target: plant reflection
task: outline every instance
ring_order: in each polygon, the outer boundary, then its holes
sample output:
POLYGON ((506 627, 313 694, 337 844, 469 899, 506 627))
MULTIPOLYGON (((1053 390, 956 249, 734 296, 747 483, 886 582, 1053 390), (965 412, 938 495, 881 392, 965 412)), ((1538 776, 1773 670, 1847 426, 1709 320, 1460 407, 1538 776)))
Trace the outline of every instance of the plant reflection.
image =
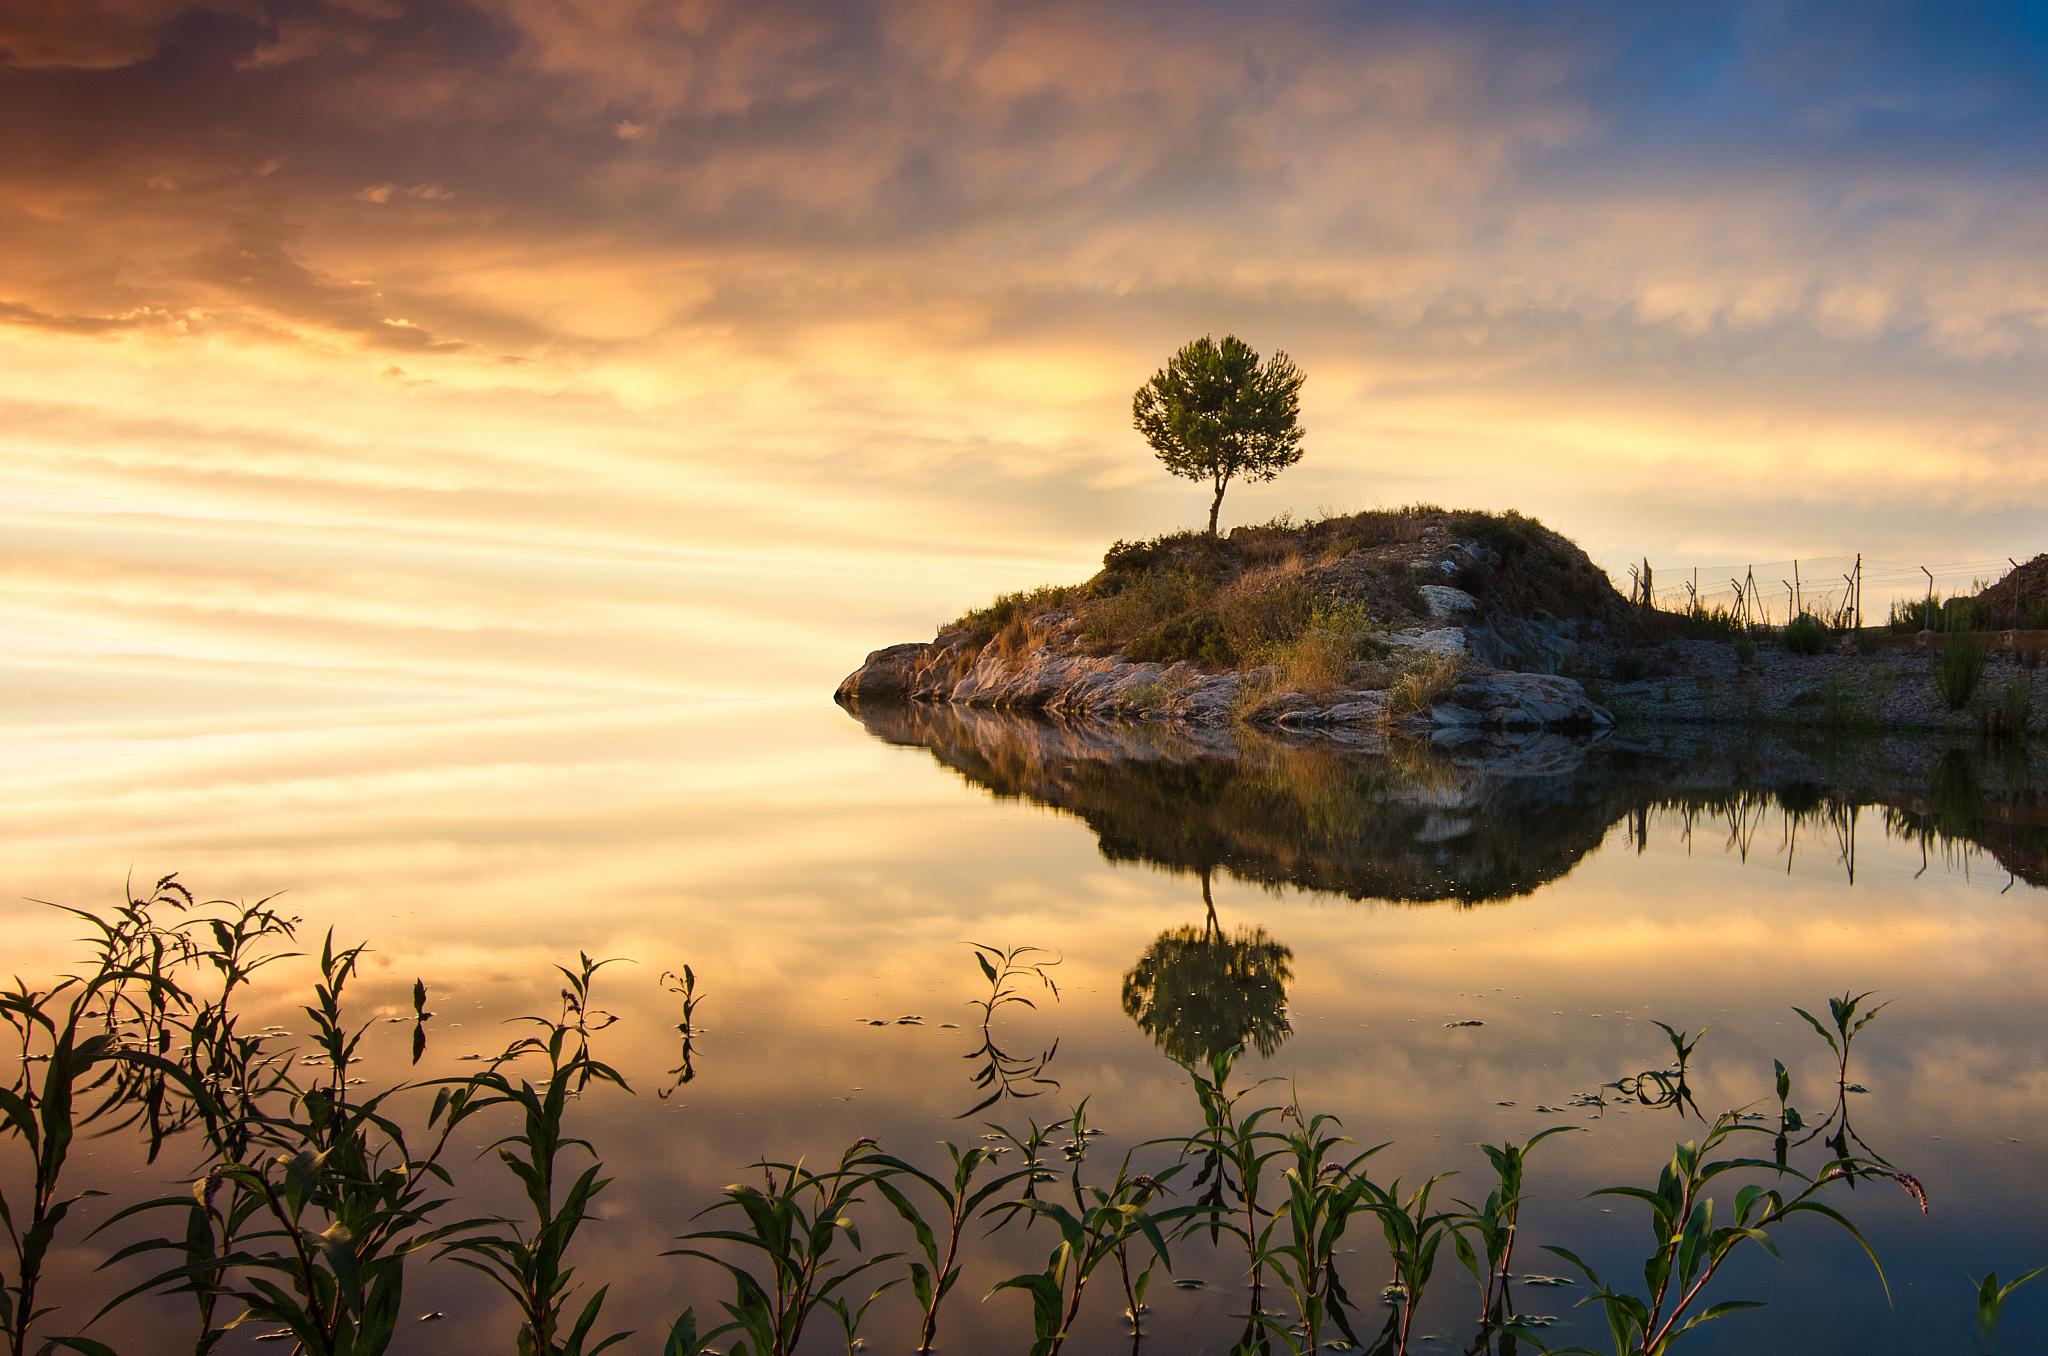
POLYGON ((1004 1101, 1034 1098, 1058 1089, 1060 1084, 1045 1073, 1059 1049, 1057 1037, 1043 1050, 1019 1054, 1001 1046, 994 1031, 994 1016, 1004 1006, 1017 1005, 1035 1009, 1037 1005, 1026 991, 1032 981, 1057 1002, 1059 990, 1049 971, 1061 961, 1045 949, 1027 946, 1004 948, 970 942, 978 968, 989 988, 986 995, 969 1001, 980 1010, 980 1044, 962 1057, 975 1065, 971 1082, 982 1098, 956 1118, 964 1119, 1004 1101))
POLYGON ((669 1084, 657 1091, 657 1096, 664 1101, 695 1079, 694 1041, 698 1031, 694 1016, 699 999, 696 989, 696 978, 692 967, 686 963, 679 973, 664 971, 660 977, 661 985, 680 999, 681 1010, 676 1029, 680 1039, 679 1064, 668 1071, 669 1084))
POLYGON ((1198 1064, 1241 1046, 1271 1057, 1293 1032, 1286 1011, 1286 987, 1292 977, 1290 949, 1272 938, 1263 927, 1240 927, 1226 933, 1218 921, 1211 886, 1211 869, 1204 867, 1201 874, 1204 922, 1163 931, 1123 978, 1122 1009, 1174 1062, 1198 1064))

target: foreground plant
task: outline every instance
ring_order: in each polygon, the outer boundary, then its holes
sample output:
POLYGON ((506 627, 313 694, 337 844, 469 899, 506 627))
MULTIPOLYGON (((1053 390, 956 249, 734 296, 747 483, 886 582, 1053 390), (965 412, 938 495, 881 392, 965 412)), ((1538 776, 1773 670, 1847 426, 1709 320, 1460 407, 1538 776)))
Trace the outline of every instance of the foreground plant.
POLYGON ((1251 1295, 1250 1314, 1255 1323, 1260 1312, 1264 1270, 1262 1185, 1267 1165, 1287 1151, 1288 1136, 1264 1125, 1269 1118, 1281 1116, 1286 1109, 1278 1104, 1250 1105, 1251 1099, 1265 1081, 1232 1091, 1228 1085, 1234 1062, 1242 1046, 1209 1055, 1206 1071, 1191 1062, 1181 1062, 1194 1087, 1204 1120, 1202 1130, 1180 1142, 1183 1158, 1199 1162, 1193 1186, 1201 1189, 1197 1210, 1186 1226, 1188 1232, 1206 1231, 1213 1246, 1224 1233, 1236 1238, 1244 1248, 1251 1295))
POLYGON ((344 996, 364 948, 335 949, 331 932, 323 944, 314 1002, 305 1008, 319 1053, 305 1058, 317 1074, 301 1083, 288 1060, 262 1060, 267 1076, 256 1103, 235 1108, 245 1119, 230 1131, 226 1117, 231 1107, 208 1089, 198 1095, 214 1153, 239 1145, 240 1158, 218 1157, 189 1197, 147 1204, 196 1210, 184 1250, 187 1260, 135 1289, 197 1289, 203 1293, 201 1350, 219 1338, 207 1328, 214 1298, 232 1299, 244 1309, 226 1328, 250 1321, 269 1324, 312 1356, 379 1356, 393 1341, 411 1258, 475 1223, 437 1224, 453 1183, 440 1163, 459 1115, 462 1090, 438 1095, 425 1120, 431 1147, 414 1151, 393 1104, 413 1087, 403 1083, 358 1099, 350 1073, 369 1023, 351 1025, 345 1015, 344 996), (203 1244, 215 1250, 200 1261, 189 1260, 203 1244))
MULTIPOLYGON (((1060 1237, 1041 1270, 1019 1274, 997 1284, 990 1295, 1006 1289, 1022 1290, 1032 1296, 1034 1335, 1031 1356, 1058 1356, 1072 1335, 1091 1277, 1106 1261, 1116 1260, 1132 1325, 1139 1327, 1154 1264, 1172 1265, 1164 1229, 1196 1209, 1186 1205, 1157 1210, 1151 1208, 1184 1165, 1174 1165, 1155 1175, 1132 1172, 1130 1155, 1125 1156, 1111 1181, 1101 1187, 1083 1182, 1083 1154, 1074 1153, 1066 1201, 1050 1201, 1034 1195, 1000 1204, 996 1211, 1005 1220, 1019 1216, 1051 1223, 1060 1237), (1145 1249, 1147 1259, 1134 1278, 1129 1252, 1135 1247, 1145 1249)), ((1083 1104, 1068 1122, 1072 1145, 1084 1145, 1089 1134, 1083 1104)))
POLYGON ((1431 1177, 1413 1192, 1402 1196, 1399 1180, 1384 1190, 1368 1184, 1366 1206, 1378 1216, 1393 1265, 1395 1281, 1389 1292, 1395 1297, 1398 1322, 1393 1328, 1390 1350, 1402 1356, 1409 1352, 1415 1317, 1423 1301, 1443 1243, 1457 1235, 1458 1215, 1431 1207, 1434 1188, 1451 1175, 1447 1173, 1431 1177))
POLYGON ((1673 1052, 1673 1064, 1669 1069, 1645 1070, 1633 1077, 1621 1079, 1611 1085, 1643 1106, 1657 1108, 1670 1107, 1705 1119, 1695 1100, 1688 1081, 1692 1056, 1709 1029, 1703 1027, 1697 1034, 1677 1029, 1661 1021, 1653 1021, 1665 1034, 1673 1052))
POLYGON ((609 963, 581 954, 577 968, 557 967, 567 983, 559 1018, 526 1018, 543 1026, 543 1034, 516 1041, 487 1070, 454 1088, 456 1123, 505 1107, 519 1114, 518 1128, 491 1146, 521 1184, 531 1215, 523 1222, 502 1221, 452 1242, 447 1250, 465 1264, 487 1276, 513 1299, 521 1322, 516 1344, 520 1356, 592 1356, 631 1335, 623 1332, 597 1337, 596 1328, 609 1287, 599 1286, 572 1320, 567 1316, 574 1289, 574 1271, 566 1257, 579 1229, 590 1217, 594 1200, 610 1183, 590 1142, 567 1133, 566 1114, 570 1099, 595 1083, 631 1091, 621 1074, 590 1055, 592 1024, 608 1025, 611 1019, 591 1006, 595 973, 609 963), (547 1072, 539 1085, 507 1072, 518 1060, 533 1053, 545 1059, 547 1072), (578 1151, 591 1161, 572 1178, 567 1178, 564 1159, 578 1151))
POLYGON ((989 986, 987 994, 969 1001, 980 1010, 981 1045, 962 1057, 976 1064, 973 1085, 984 1096, 955 1119, 966 1119, 1004 1100, 1033 1098, 1058 1089, 1059 1083, 1044 1074, 1059 1049, 1057 1039, 1040 1052, 1018 1055, 1004 1048, 993 1033, 994 1017, 1001 1008, 1011 1005, 1037 1008, 1028 991, 1032 980, 1056 1001, 1060 993, 1050 971, 1062 961, 1044 948, 1025 946, 1006 948, 970 942, 978 968, 989 986))
POLYGON ((1010 1185, 1036 1171, 1032 1164, 987 1178, 983 1174, 999 1161, 999 1148, 977 1145, 964 1150, 947 1142, 951 1171, 944 1177, 936 1176, 892 1155, 877 1153, 870 1159, 879 1169, 873 1184, 912 1229, 921 1259, 911 1261, 907 1275, 920 1312, 917 1354, 924 1356, 933 1349, 941 1306, 961 1277, 960 1244, 967 1225, 982 1214, 989 1202, 1010 1185), (932 1194, 941 1210, 937 1219, 944 1231, 944 1245, 923 1212, 890 1177, 895 1176, 921 1186, 932 1194))
POLYGON ((2005 1305, 2015 1291, 2048 1271, 2048 1267, 2038 1267, 2002 1284, 1996 1273, 1989 1273, 1976 1283, 1976 1314, 1979 1336, 1984 1349, 1988 1353, 1993 1349, 2005 1305))
POLYGON ((1297 1322, 1290 1327, 1272 1315, 1253 1312, 1253 1321, 1285 1341, 1292 1351, 1312 1356, 1320 1351, 1326 1327, 1334 1327, 1353 1346, 1359 1342, 1349 1320, 1350 1301, 1337 1270, 1338 1249, 1350 1222, 1361 1208, 1372 1209, 1374 1186, 1359 1172, 1362 1164, 1385 1145, 1349 1154, 1353 1142, 1336 1132, 1337 1118, 1326 1114, 1306 1114, 1296 1102, 1284 1108, 1284 1117, 1296 1128, 1284 1136, 1284 1198, 1276 1205, 1273 1218, 1258 1236, 1257 1255, 1268 1264, 1293 1301, 1297 1322))
MULTIPOLYGON (((1598 1304, 1606 1319, 1616 1356, 1662 1356, 1685 1333, 1736 1312, 1761 1306, 1741 1299, 1705 1304, 1706 1291, 1724 1264, 1746 1243, 1778 1256, 1771 1231, 1795 1215, 1810 1214, 1832 1221, 1853 1237, 1874 1266, 1889 1303, 1890 1289, 1874 1251, 1859 1230, 1837 1210, 1817 1198, 1829 1184, 1874 1171, 1900 1182, 1926 1211, 1925 1195, 1913 1179, 1875 1165, 1837 1159, 1813 1178, 1770 1161, 1736 1156, 1717 1157, 1735 1134, 1747 1129, 1735 1113, 1722 1113, 1699 1141, 1679 1144, 1654 1189, 1623 1186, 1603 1188, 1592 1194, 1637 1198, 1649 1208, 1654 1246, 1644 1263, 1645 1290, 1640 1294, 1610 1286, 1575 1252, 1552 1244, 1549 1249, 1581 1271, 1594 1290, 1581 1304, 1598 1304), (1726 1173, 1757 1169, 1804 1183, 1790 1195, 1758 1185, 1744 1185, 1735 1192, 1732 1211, 1717 1211, 1710 1184, 1726 1173), (1716 1226, 1717 1212, 1731 1222, 1716 1226)), ((1593 1356, 1590 1347, 1559 1349, 1593 1356)))
POLYGON ((1509 1283, 1522 1203, 1527 1157, 1543 1140, 1580 1129, 1572 1126, 1554 1126, 1539 1132, 1523 1144, 1480 1145, 1496 1173, 1497 1184, 1480 1205, 1464 1204, 1464 1214, 1456 1222, 1452 1243, 1456 1254, 1480 1286, 1479 1321, 1483 1331, 1498 1326, 1511 1316, 1509 1283))
POLYGON ((65 979, 46 991, 29 990, 18 978, 11 989, 0 991, 0 1019, 19 1043, 20 1059, 13 1085, 0 1090, 0 1124, 26 1154, 25 1194, 15 1195, 11 1178, 0 1178, 0 1217, 12 1262, 12 1279, 0 1285, 0 1332, 5 1334, 9 1356, 66 1348, 88 1353, 102 1347, 79 1335, 32 1340, 32 1328, 53 1311, 39 1301, 44 1266, 74 1208, 104 1193, 65 1188, 71 1151, 81 1133, 125 1109, 120 1094, 138 1088, 137 1081, 118 1077, 125 1070, 172 1082, 182 1080, 183 1072, 154 1053, 127 1048, 114 1030, 98 1029, 114 991, 130 983, 144 983, 164 1002, 183 997, 161 977, 133 970, 113 968, 84 979, 65 979))
POLYGON ((824 1308, 839 1315, 850 1349, 867 1306, 895 1280, 873 1290, 855 1310, 844 1293, 863 1274, 897 1257, 896 1252, 865 1256, 855 1214, 865 1188, 885 1170, 870 1153, 875 1143, 864 1138, 848 1148, 833 1167, 817 1173, 798 1163, 761 1163, 762 1186, 741 1184, 725 1187, 723 1200, 706 1211, 737 1214, 745 1227, 696 1231, 680 1240, 693 1246, 671 1250, 665 1255, 699 1257, 723 1269, 734 1285, 734 1298, 722 1305, 731 1320, 694 1339, 708 1343, 730 1332, 742 1336, 731 1356, 791 1356, 817 1312, 824 1308), (741 1261, 696 1245, 716 1242, 740 1250, 741 1261))

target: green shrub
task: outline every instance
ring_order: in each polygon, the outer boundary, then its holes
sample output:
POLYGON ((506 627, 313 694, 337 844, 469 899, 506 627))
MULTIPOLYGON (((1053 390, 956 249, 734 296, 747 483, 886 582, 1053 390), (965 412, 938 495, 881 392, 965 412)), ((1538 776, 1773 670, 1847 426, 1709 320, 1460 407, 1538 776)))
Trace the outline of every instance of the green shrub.
POLYGON ((1826 649, 1830 637, 1828 629, 1820 619, 1808 613, 1802 613, 1788 624, 1781 633, 1781 644, 1786 651, 1793 654, 1810 656, 1820 654, 1826 649))
POLYGON ((1735 656, 1739 665, 1746 667, 1755 664, 1759 657, 1759 648, 1753 640, 1745 637, 1736 641, 1734 645, 1735 656))
POLYGON ((1215 584, 1189 571, 1174 569, 1141 574, 1130 580, 1114 594, 1092 600, 1082 612, 1081 640, 1099 650, 1116 649, 1127 645, 1174 618, 1209 606, 1215 594, 1215 584))
POLYGON ((1126 646, 1124 653, 1130 660, 1168 664, 1185 660, 1204 667, 1220 668, 1233 664, 1235 657, 1217 612, 1205 609, 1172 617, 1150 628, 1126 646))
POLYGON ((1838 674, 1830 674, 1819 693, 1822 707, 1820 719, 1823 727, 1831 729, 1846 729, 1868 727, 1878 722, 1855 691, 1848 686, 1838 674))
POLYGON ((1071 604, 1076 590, 1067 586, 1041 586, 1036 588, 1004 594, 988 605, 967 612, 950 624, 940 628, 941 633, 964 628, 973 633, 979 642, 984 644, 1014 622, 1071 604))
POLYGON ((1987 655, 1984 644, 1975 633, 1958 628, 1947 633, 1945 644, 1932 661, 1933 679, 1938 692, 1949 709, 1960 711, 1967 707, 1978 688, 1984 673, 1987 655))
POLYGON ((1232 588, 1219 597, 1217 610, 1231 650, 1238 655, 1254 655, 1297 638, 1311 623, 1316 603, 1309 589, 1296 578, 1257 588, 1232 588))
POLYGON ((1464 665, 1462 657, 1454 654, 1431 654, 1426 656, 1388 690, 1387 719, 1391 721, 1428 711, 1448 696, 1462 678, 1464 665))
POLYGON ((2008 681, 1995 700, 1987 698, 1979 704, 1976 714, 1980 730, 1986 739, 1994 743, 2019 743, 2027 738, 2033 718, 2033 692, 2029 681, 2016 675, 2008 681))

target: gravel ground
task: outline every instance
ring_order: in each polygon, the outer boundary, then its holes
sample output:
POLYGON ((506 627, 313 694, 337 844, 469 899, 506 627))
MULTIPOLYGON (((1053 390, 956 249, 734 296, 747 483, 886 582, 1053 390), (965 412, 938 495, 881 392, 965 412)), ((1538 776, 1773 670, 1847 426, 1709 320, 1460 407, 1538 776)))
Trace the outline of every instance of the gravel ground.
POLYGON ((2016 686, 2025 693, 2030 731, 2048 731, 2048 664, 2024 665, 2005 655, 1990 655, 1977 693, 1963 710, 1951 710, 1938 692, 1933 676, 1937 655, 1916 651, 1796 656, 1766 642, 1745 663, 1733 645, 1714 641, 1675 641, 1634 656, 1645 676, 1628 681, 1605 678, 1588 680, 1589 692, 1625 723, 1784 723, 1817 727, 1917 729, 1976 734, 2016 686))

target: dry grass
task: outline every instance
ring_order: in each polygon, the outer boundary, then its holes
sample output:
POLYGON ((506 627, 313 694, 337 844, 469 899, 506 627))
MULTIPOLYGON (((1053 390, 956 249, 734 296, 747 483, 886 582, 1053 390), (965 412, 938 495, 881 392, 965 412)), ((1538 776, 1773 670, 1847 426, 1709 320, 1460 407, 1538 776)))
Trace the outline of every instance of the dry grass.
POLYGON ((1428 654, 1410 667, 1388 690, 1387 718, 1391 721, 1426 712, 1442 701, 1457 684, 1463 673, 1464 662, 1461 656, 1449 654, 1428 654))
POLYGON ((1606 579, 1571 543, 1521 515, 1456 512, 1420 505, 1297 522, 1289 518, 1237 529, 1224 539, 1190 531, 1111 546, 1101 570, 1085 584, 1006 595, 941 630, 965 632, 973 649, 993 644, 1005 662, 1041 646, 1221 669, 1274 665, 1294 690, 1320 692, 1353 685, 1348 666, 1370 657, 1371 646, 1361 639, 1370 625, 1399 626, 1425 619, 1418 566, 1436 560, 1428 543, 1475 542, 1487 551, 1455 579, 1487 607, 1532 617, 1621 615, 1627 608, 1606 579), (1327 609, 1349 609, 1357 615, 1339 621, 1327 609))
POLYGON ((1362 605, 1326 601, 1313 605, 1308 621, 1294 637, 1273 646, 1266 657, 1277 671, 1279 685, 1284 689, 1318 697, 1351 686, 1351 666, 1364 657, 1373 644, 1376 627, 1362 605))

